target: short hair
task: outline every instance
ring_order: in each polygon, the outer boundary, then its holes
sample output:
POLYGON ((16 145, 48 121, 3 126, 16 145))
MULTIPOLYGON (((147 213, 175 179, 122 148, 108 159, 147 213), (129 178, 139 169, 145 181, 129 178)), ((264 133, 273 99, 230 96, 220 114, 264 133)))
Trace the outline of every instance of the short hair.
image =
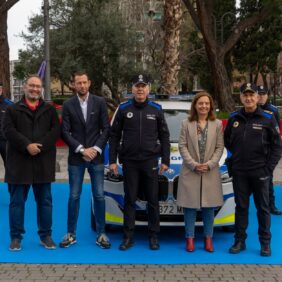
POLYGON ((75 77, 77 76, 81 76, 86 75, 88 80, 89 80, 89 78, 88 74, 85 70, 82 70, 74 72, 72 76, 72 80, 75 81, 75 77))
POLYGON ((43 82, 40 76, 36 74, 30 74, 25 78, 24 83, 25 84, 27 84, 28 80, 30 80, 32 78, 38 78, 41 82, 43 85, 43 82))
POLYGON ((196 104, 198 100, 202 97, 208 97, 210 102, 210 110, 208 114, 208 120, 210 120, 212 121, 216 119, 216 117, 214 113, 214 103, 213 99, 209 93, 205 91, 201 91, 194 96, 191 107, 191 113, 188 119, 190 120, 188 121, 198 121, 198 115, 196 109, 196 104))

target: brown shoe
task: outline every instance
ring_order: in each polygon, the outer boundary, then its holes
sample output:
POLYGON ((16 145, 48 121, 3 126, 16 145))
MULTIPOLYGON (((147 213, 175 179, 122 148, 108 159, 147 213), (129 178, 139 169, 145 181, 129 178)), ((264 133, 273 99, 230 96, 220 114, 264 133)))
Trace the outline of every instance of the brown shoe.
POLYGON ((194 243, 194 238, 188 237, 190 238, 186 238, 186 251, 189 252, 194 252, 195 248, 194 243))
POLYGON ((205 237, 204 240, 204 249, 208 252, 213 252, 214 250, 212 239, 212 237, 205 237))

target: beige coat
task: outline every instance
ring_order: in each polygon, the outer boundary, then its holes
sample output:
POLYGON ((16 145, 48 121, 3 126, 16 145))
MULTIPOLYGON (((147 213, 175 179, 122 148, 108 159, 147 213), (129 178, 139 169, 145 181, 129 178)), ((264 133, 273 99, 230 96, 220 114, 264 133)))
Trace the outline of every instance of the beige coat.
POLYGON ((177 198, 177 204, 182 207, 192 208, 211 207, 221 206, 223 203, 223 199, 222 188, 219 169, 219 161, 223 153, 224 145, 222 128, 222 124, 220 120, 208 121, 208 129, 206 147, 204 161, 208 163, 209 171, 201 175, 195 172, 194 171, 196 165, 199 164, 199 152, 197 132, 197 121, 190 122, 188 119, 183 121, 179 141, 179 150, 183 160, 183 162, 179 178, 177 198), (202 179, 202 186, 201 183, 201 177, 202 179))

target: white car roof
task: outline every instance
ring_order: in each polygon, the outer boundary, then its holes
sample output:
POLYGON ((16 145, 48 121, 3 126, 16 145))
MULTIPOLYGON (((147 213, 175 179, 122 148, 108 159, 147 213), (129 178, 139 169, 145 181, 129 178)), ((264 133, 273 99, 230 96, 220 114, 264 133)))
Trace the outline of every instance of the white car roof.
POLYGON ((157 100, 153 101, 161 105, 164 110, 190 110, 191 108, 191 102, 185 101, 179 101, 161 100, 157 100))

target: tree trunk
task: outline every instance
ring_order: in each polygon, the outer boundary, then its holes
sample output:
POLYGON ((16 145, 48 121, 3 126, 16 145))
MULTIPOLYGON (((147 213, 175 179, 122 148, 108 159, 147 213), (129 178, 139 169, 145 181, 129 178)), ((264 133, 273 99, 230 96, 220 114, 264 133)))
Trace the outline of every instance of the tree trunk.
POLYGON ((235 103, 232 97, 232 86, 225 66, 224 61, 224 56, 219 56, 215 50, 217 49, 212 50, 207 48, 208 47, 206 44, 206 49, 208 58, 212 69, 212 76, 214 83, 214 98, 217 103, 217 107, 223 111, 228 112, 234 111, 235 103))
POLYGON ((0 14, 0 83, 2 83, 4 88, 4 92, 8 98, 9 96, 10 98, 10 78, 9 57, 9 49, 7 31, 7 11, 2 11, 0 14))
POLYGON ((181 0, 166 0, 164 8, 164 22, 163 27, 165 32, 164 39, 164 59, 162 64, 161 73, 161 78, 160 93, 170 95, 174 95, 178 93, 178 73, 180 68, 179 63, 180 32, 181 23, 182 19, 182 15, 181 0))

